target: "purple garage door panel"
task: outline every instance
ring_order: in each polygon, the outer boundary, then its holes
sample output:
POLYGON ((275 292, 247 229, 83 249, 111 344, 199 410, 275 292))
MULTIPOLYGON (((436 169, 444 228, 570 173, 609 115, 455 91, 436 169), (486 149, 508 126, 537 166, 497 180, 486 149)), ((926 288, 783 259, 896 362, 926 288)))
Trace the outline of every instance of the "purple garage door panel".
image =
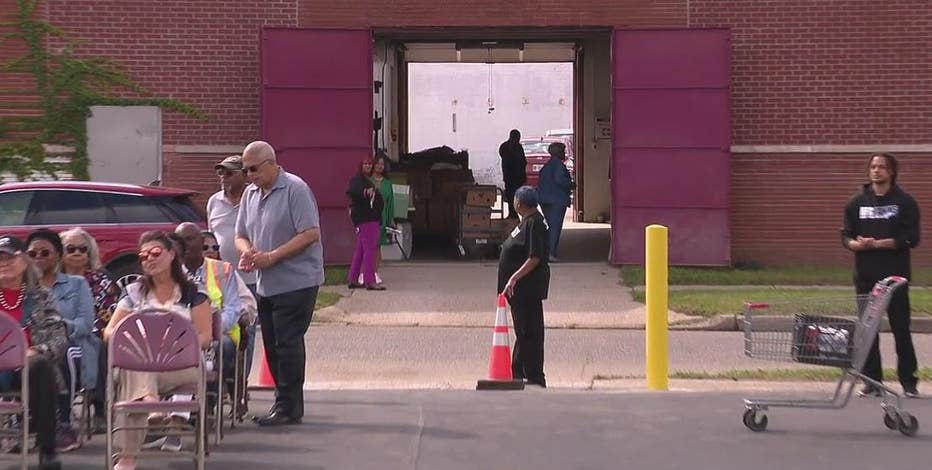
POLYGON ((266 28, 263 32, 262 78, 264 83, 285 88, 360 88, 372 89, 370 78, 372 72, 371 33, 366 30, 328 30, 273 28, 266 28))
POLYGON ((287 149, 282 152, 278 152, 279 163, 293 173, 301 176, 313 190, 319 206, 324 207, 347 207, 349 202, 345 193, 350 179, 359 170, 359 163, 365 158, 372 158, 365 149, 319 148, 321 149, 287 149), (321 166, 318 162, 324 159, 329 160, 328 166, 321 166))
POLYGON ((724 265, 730 263, 729 197, 731 128, 730 117, 730 36, 728 30, 615 30, 613 46, 613 139, 612 194, 613 261, 617 263, 642 263, 644 259, 644 229, 646 225, 660 224, 669 226, 669 258, 671 263, 691 265, 724 265))
POLYGON ((347 204, 340 208, 323 208, 319 209, 322 231, 322 241, 327 263, 347 263, 351 261, 356 242, 355 231, 348 213, 347 204))
POLYGON ((261 78, 261 136, 276 148, 283 166, 309 183, 318 201, 326 263, 345 263, 351 260, 355 236, 346 208, 348 204, 345 192, 350 177, 355 173, 362 158, 372 155, 372 67, 371 32, 367 30, 329 30, 282 28, 265 28, 262 35, 261 78))
POLYGON ((654 209, 645 209, 629 208, 624 213, 624 219, 620 224, 620 228, 612 235, 618 239, 614 248, 621 250, 622 257, 616 262, 623 264, 642 264, 644 260, 645 226, 652 224, 660 224, 669 227, 669 260, 670 264, 707 265, 722 265, 722 252, 728 252, 730 245, 730 236, 721 233, 721 227, 728 225, 728 215, 725 211, 710 209, 705 210, 689 209, 667 209, 659 213, 654 209))
POLYGON ((302 90, 288 89, 276 89, 268 90, 263 97, 263 108, 279 110, 277 115, 263 115, 264 136, 277 148, 314 147, 344 147, 349 146, 365 148, 371 140, 372 128, 371 118, 362 119, 349 110, 368 110, 372 103, 372 93, 370 89, 359 90, 309 89, 302 90), (275 125, 265 125, 268 120, 273 120, 275 125))
POLYGON ((721 58, 730 56, 730 37, 727 31, 714 29, 704 30, 648 30, 616 31, 613 49, 613 79, 617 85, 634 88, 711 88, 728 87, 730 82, 730 62, 721 58))
POLYGON ((617 170, 624 181, 619 186, 617 197, 629 207, 634 204, 642 208, 667 208, 665 207, 727 209, 729 202, 728 186, 708 184, 712 181, 716 181, 722 173, 729 171, 728 153, 712 149, 698 150, 666 149, 621 149, 620 166, 617 170), (623 175, 639 174, 638 178, 627 178, 623 175), (668 190, 674 187, 675 191, 668 190))
POLYGON ((730 118, 729 110, 720 105, 728 102, 728 89, 704 89, 670 90, 646 89, 630 90, 618 89, 614 96, 615 103, 624 112, 618 115, 619 120, 618 124, 619 132, 615 145, 628 148, 637 147, 665 148, 678 147, 718 148, 724 144, 723 150, 727 150, 727 145, 730 141, 730 126, 723 126, 721 122, 727 122, 730 118))

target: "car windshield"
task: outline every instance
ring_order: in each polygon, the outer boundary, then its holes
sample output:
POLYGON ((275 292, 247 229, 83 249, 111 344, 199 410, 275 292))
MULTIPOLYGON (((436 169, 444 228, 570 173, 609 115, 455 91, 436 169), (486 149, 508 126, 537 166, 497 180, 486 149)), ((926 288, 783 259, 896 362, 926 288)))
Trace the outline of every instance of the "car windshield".
POLYGON ((547 141, 532 141, 530 142, 522 142, 522 146, 526 155, 533 154, 548 154, 548 148, 551 142, 547 141))

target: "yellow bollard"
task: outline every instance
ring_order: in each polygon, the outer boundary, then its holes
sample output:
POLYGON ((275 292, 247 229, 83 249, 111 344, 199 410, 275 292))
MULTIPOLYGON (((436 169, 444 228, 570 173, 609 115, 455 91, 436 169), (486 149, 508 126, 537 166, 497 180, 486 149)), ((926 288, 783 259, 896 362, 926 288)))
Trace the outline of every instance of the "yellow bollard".
POLYGON ((668 228, 661 225, 648 225, 646 229, 646 256, 645 267, 647 320, 646 321, 646 373, 648 390, 668 390, 669 382, 668 315, 668 228))

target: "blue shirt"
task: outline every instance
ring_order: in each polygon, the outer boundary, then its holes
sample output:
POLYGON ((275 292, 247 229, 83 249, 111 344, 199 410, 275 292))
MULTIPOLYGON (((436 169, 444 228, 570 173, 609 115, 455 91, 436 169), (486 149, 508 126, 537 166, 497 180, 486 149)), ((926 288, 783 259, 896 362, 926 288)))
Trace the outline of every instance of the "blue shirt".
MULTIPOLYGON (((236 236, 248 239, 257 251, 269 252, 283 245, 300 233, 320 226, 317 204, 311 189, 300 177, 281 170, 272 188, 264 194, 262 189, 252 183, 246 188, 242 197, 236 224, 236 236)), ((320 285, 324 283, 323 252, 322 242, 318 240, 294 256, 279 261, 273 266, 258 270, 257 293, 262 296, 271 296, 320 285)))
POLYGON ((569 172, 564 163, 557 158, 552 157, 541 169, 539 173, 538 194, 540 204, 549 204, 569 206, 573 183, 569 172))
POLYGON ((72 344, 81 348, 82 352, 81 368, 83 384, 87 387, 96 387, 98 372, 98 362, 101 346, 100 339, 93 332, 95 317, 95 310, 93 296, 89 285, 84 277, 58 273, 51 290, 58 309, 59 314, 66 325, 72 344))

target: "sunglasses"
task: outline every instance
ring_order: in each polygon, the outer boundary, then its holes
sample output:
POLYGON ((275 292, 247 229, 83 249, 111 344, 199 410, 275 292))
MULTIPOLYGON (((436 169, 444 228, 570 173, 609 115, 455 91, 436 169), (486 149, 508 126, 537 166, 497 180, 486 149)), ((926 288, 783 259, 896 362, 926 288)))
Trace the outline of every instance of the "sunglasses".
POLYGON ((206 251, 219 251, 220 247, 219 245, 203 245, 203 250, 206 251))
POLYGON ((260 167, 267 163, 271 162, 271 160, 265 160, 257 164, 249 166, 244 168, 245 173, 254 173, 258 171, 260 167))
POLYGON ((85 254, 89 251, 87 246, 81 246, 69 245, 65 247, 65 251, 69 254, 79 253, 84 254, 85 254))
POLYGON ((42 249, 38 250, 28 250, 27 253, 31 258, 48 258, 51 254, 50 250, 46 249, 42 249))
POLYGON ((138 253, 138 257, 141 262, 143 262, 149 259, 158 259, 162 255, 165 250, 160 247, 155 247, 146 251, 138 253))
POLYGON ((245 173, 246 171, 245 169, 241 171, 237 171, 225 169, 218 169, 216 173, 218 177, 229 177, 237 173, 245 173))

